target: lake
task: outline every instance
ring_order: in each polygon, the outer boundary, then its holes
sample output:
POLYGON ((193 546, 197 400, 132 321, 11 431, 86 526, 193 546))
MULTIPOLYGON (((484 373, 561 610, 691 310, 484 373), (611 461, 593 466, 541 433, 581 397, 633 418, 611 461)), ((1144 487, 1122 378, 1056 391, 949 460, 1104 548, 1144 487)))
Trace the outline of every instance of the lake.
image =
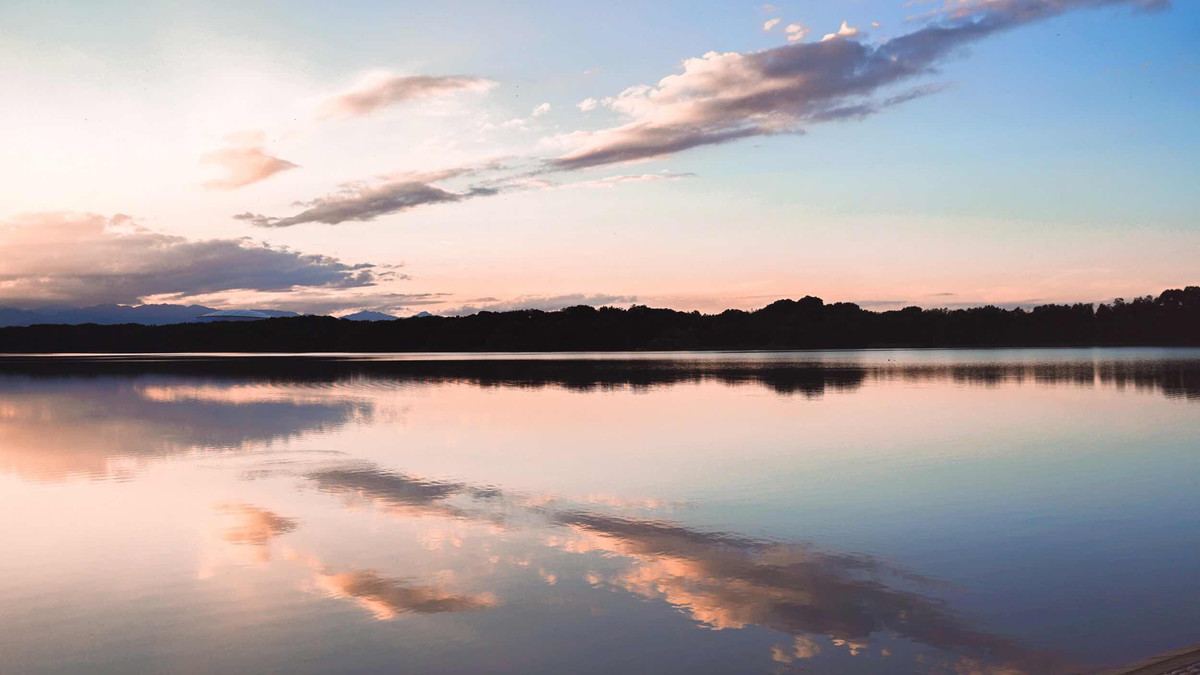
POLYGON ((1119 665, 1200 641, 1200 349, 1025 349, 711 353, 418 355, 0 357, 0 672, 827 673, 1053 673, 1119 665))

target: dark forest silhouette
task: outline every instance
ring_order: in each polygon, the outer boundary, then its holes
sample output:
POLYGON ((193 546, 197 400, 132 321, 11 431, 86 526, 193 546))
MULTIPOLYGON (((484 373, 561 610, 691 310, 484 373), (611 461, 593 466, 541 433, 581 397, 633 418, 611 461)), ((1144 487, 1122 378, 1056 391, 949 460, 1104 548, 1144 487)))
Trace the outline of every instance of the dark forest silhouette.
POLYGON ((924 309, 913 307, 876 313, 852 303, 827 304, 817 297, 777 301, 757 311, 728 310, 714 315, 637 306, 627 309, 578 306, 550 312, 535 310, 485 312, 463 317, 416 317, 391 321, 359 322, 319 316, 269 319, 256 322, 164 325, 41 325, 0 329, 0 353, 88 352, 295 352, 704 350, 917 347, 1200 345, 1200 287, 1190 286, 1128 301, 1121 299, 1102 304, 1044 305, 1027 310, 988 306, 964 309, 924 309))

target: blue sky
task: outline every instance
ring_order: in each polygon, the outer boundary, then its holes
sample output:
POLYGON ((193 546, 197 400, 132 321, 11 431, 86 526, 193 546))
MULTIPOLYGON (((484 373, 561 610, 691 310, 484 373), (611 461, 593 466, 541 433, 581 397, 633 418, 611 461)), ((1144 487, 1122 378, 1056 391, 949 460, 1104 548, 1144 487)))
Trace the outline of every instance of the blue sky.
POLYGON ((218 306, 273 305, 310 311, 468 311, 472 308, 632 302, 706 310, 760 306, 773 298, 811 294, 874 305, 1101 300, 1196 283, 1200 204, 1200 3, 1177 1, 1163 11, 1146 11, 1137 0, 1004 0, 914 4, 859 2, 664 3, 6 3, 0 10, 0 91, 10 104, 0 115, 0 176, 13 192, 0 209, 0 248, 21 246, 20 262, 0 263, 0 303, 198 301, 218 306), (806 45, 815 59, 838 54, 820 38, 845 24, 859 33, 834 38, 886 54, 892 40, 931 25, 1014 17, 1024 5, 1036 18, 950 48, 922 76, 891 81, 869 93, 874 102, 924 86, 916 98, 860 117, 839 113, 846 98, 809 100, 811 86, 797 79, 778 101, 731 122, 654 96, 619 96, 631 86, 651 86, 680 73, 688 94, 720 103, 729 91, 758 86, 755 55, 806 45), (704 127, 675 151, 635 153, 549 173, 545 163, 644 142, 623 125, 643 123, 675 135, 681 120, 704 127), (218 277, 248 257, 187 259, 197 241, 271 245, 273 265, 248 281, 221 283, 218 277), (393 97, 377 108, 328 108, 389 81, 407 86, 421 76, 469 78, 428 95, 393 97), (77 291, 100 274, 112 294, 77 291), (384 193, 386 207, 344 211, 384 193), (786 40, 791 23, 812 31, 801 41, 786 40), (319 202, 341 215, 305 217, 319 202), (113 250, 128 252, 129 265, 104 261, 113 250), (714 134, 732 130, 743 138, 712 144, 714 134), (586 113, 576 106, 590 97, 601 103, 586 113))

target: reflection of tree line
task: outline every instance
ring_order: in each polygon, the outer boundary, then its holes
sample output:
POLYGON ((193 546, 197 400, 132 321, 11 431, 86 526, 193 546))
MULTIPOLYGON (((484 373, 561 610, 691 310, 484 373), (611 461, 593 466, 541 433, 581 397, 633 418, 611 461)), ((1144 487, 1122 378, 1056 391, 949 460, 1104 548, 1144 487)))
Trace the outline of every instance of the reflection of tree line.
POLYGON ((777 393, 819 396, 828 391, 856 390, 869 381, 906 380, 981 385, 1030 382, 1049 385, 1107 386, 1160 392, 1169 397, 1200 398, 1200 360, 1119 359, 1100 361, 936 364, 932 363, 870 363, 847 361, 758 360, 748 354, 727 358, 550 359, 518 358, 464 360, 375 360, 350 357, 121 357, 33 358, 11 357, 0 359, 0 372, 40 377, 155 376, 202 377, 218 381, 231 378, 266 385, 386 386, 463 383, 476 386, 526 388, 557 387, 583 391, 618 387, 645 388, 713 382, 729 385, 760 385, 777 393))
POLYGON ((1088 362, 960 364, 829 363, 769 360, 743 357, 701 359, 539 359, 406 361, 319 357, 173 358, 0 358, 0 404, 4 409, 4 424, 0 426, 0 469, 53 479, 75 472, 100 477, 111 473, 107 463, 114 457, 146 457, 201 448, 238 448, 335 428, 375 414, 372 390, 407 386, 460 384, 493 388, 560 388, 580 392, 616 388, 645 389, 709 383, 763 387, 778 394, 816 398, 828 392, 854 391, 869 383, 899 380, 990 386, 1027 383, 1058 386, 1129 388, 1200 401, 1200 361, 1135 359, 1088 362))
POLYGON ((1200 399, 1200 362, 1190 361, 1103 361, 1094 363, 984 364, 941 366, 907 366, 878 368, 872 371, 873 376, 882 379, 898 378, 908 381, 952 381, 959 384, 996 386, 1009 383, 1088 387, 1098 386, 1159 392, 1170 398, 1200 399))

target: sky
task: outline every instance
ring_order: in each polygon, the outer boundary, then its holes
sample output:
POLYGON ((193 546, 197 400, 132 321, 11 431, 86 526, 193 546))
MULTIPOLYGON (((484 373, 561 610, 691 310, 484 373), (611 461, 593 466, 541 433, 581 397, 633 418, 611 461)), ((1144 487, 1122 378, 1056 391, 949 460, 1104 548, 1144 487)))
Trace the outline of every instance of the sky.
POLYGON ((1189 0, 800 0, 793 2, 568 2, 0 2, 0 306, 25 308, 162 302, 342 314, 367 308, 401 315, 630 303, 711 312, 809 295, 871 308, 1098 302, 1200 283, 1200 3, 1189 0))

